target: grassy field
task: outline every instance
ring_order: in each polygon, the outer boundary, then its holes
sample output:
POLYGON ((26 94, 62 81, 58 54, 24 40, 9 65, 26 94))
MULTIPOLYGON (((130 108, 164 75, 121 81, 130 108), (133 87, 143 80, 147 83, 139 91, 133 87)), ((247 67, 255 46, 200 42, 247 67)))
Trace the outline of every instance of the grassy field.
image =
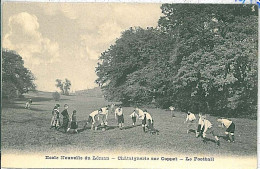
MULTIPOLYGON (((24 96, 27 98, 17 100, 12 104, 4 102, 2 108, 1 139, 2 152, 8 151, 37 152, 64 152, 83 151, 87 152, 92 151, 132 151, 139 151, 153 153, 163 152, 164 153, 186 153, 190 154, 197 153, 209 155, 255 156, 257 151, 257 121, 253 120, 238 118, 231 119, 236 123, 236 143, 229 143, 220 137, 221 146, 217 147, 214 143, 210 141, 206 144, 203 143, 201 138, 196 138, 194 133, 186 134, 186 125, 184 122, 186 114, 182 112, 175 112, 176 118, 171 119, 171 112, 160 109, 148 109, 155 121, 155 127, 160 131, 160 135, 151 135, 148 133, 143 133, 141 126, 120 130, 116 127, 106 131, 95 131, 88 129, 77 134, 69 134, 50 129, 51 111, 56 103, 52 98, 51 93, 43 92, 39 92, 24 96), (32 96, 33 102, 31 110, 24 109, 25 99, 32 96)), ((95 110, 108 104, 103 98, 90 97, 83 95, 62 96, 62 99, 57 103, 61 104, 61 112, 65 103, 69 104, 70 115, 75 108, 77 111, 77 117, 79 128, 83 127, 90 113, 95 110)), ((123 107, 123 111, 125 116, 125 126, 131 126, 131 119, 128 115, 133 111, 133 107, 123 107)), ((109 126, 116 126, 116 122, 114 118, 114 114, 109 114, 109 126)), ((212 122, 214 126, 217 126, 216 117, 208 116, 208 119, 212 122)), ((217 134, 224 137, 224 129, 216 128, 217 134)), ((209 138, 213 139, 213 137, 208 135, 209 138)), ((140 119, 137 124, 141 123, 140 119)))

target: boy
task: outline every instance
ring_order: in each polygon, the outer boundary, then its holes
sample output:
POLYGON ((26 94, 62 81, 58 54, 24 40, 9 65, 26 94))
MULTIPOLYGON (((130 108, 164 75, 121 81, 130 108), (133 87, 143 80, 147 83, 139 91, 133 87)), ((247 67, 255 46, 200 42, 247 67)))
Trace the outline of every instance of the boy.
MULTIPOLYGON (((144 110, 145 117, 148 123, 147 125, 145 121, 145 127, 147 127, 149 131, 150 130, 153 129, 153 121, 152 116, 146 111, 148 110, 144 110)), ((145 130, 144 131, 145 133, 145 130)))
POLYGON ((99 115, 102 111, 102 109, 98 109, 100 110, 93 111, 93 112, 89 114, 89 117, 87 122, 84 127, 84 130, 88 124, 89 123, 93 124, 91 125, 91 129, 94 130, 92 129, 97 130, 97 124, 94 129, 94 124, 98 123, 96 122, 99 121, 99 115))
POLYGON ((234 122, 231 121, 227 119, 222 118, 217 120, 217 121, 221 123, 220 127, 224 128, 224 126, 227 128, 225 132, 227 140, 230 142, 235 142, 234 134, 235 130, 235 126, 234 122))
POLYGON ((207 132, 213 135, 216 140, 217 145, 220 146, 220 142, 218 137, 214 134, 213 126, 209 120, 207 120, 205 115, 203 116, 201 116, 202 123, 201 125, 201 129, 199 129, 203 132, 202 136, 203 138, 203 142, 206 142, 206 134, 207 132))
POLYGON ((57 129, 60 125, 59 113, 59 109, 60 105, 58 104, 56 104, 52 112, 51 129, 52 128, 53 128, 57 129))
POLYGON ((176 117, 175 116, 173 112, 174 112, 175 108, 176 107, 170 106, 169 109, 171 110, 172 118, 176 117))
POLYGON ((32 105, 32 99, 31 98, 29 99, 28 100, 25 105, 25 109, 30 109, 31 103, 32 105))
POLYGON ((190 129, 194 129, 194 126, 196 118, 194 114, 189 111, 187 113, 186 121, 185 119, 184 123, 187 123, 187 135, 189 133, 190 129))
POLYGON ((116 117, 118 121, 118 125, 121 130, 122 130, 124 123, 124 119, 123 112, 121 106, 115 110, 115 119, 116 117))
POLYGON ((196 132, 196 137, 199 138, 197 137, 201 136, 201 130, 202 120, 202 116, 203 115, 199 114, 199 118, 198 125, 196 132))
POLYGON ((130 114, 131 119, 132 117, 132 122, 133 122, 132 126, 135 126, 136 120, 138 116, 138 113, 137 115, 136 110, 134 110, 132 114, 130 114))
POLYGON ((67 132, 75 133, 79 133, 78 132, 77 130, 78 126, 76 119, 76 110, 74 110, 72 115, 71 128, 69 128, 68 127, 67 132))
POLYGON ((64 109, 61 113, 63 116, 63 122, 62 126, 57 129, 64 128, 65 133, 66 132, 68 128, 69 123, 69 119, 68 108, 69 108, 68 104, 66 104, 64 105, 64 109))
POLYGON ((100 114, 101 122, 101 126, 104 125, 105 125, 105 128, 107 126, 108 122, 107 123, 108 112, 108 108, 109 110, 108 106, 102 108, 101 107, 102 111, 100 114))
POLYGON ((144 111, 140 110, 142 109, 136 108, 136 110, 138 113, 139 119, 143 120, 142 121, 142 127, 144 132, 147 132, 145 131, 146 123, 146 113, 145 115, 144 111))

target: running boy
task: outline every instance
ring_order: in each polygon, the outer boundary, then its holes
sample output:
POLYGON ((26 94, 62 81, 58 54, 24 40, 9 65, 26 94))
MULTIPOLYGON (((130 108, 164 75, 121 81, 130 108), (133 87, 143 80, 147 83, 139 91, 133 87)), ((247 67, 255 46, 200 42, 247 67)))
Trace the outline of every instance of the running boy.
POLYGON ((235 126, 234 122, 231 121, 227 119, 222 118, 217 120, 217 121, 221 123, 221 126, 219 126, 224 128, 224 126, 227 128, 225 132, 227 140, 230 142, 235 142, 234 134, 235 130, 235 126))
POLYGON ((133 122, 132 126, 135 126, 136 120, 138 116, 138 113, 137 115, 136 110, 135 110, 131 113, 133 114, 130 114, 131 119, 132 117, 132 122, 133 122))
POLYGON ((89 122, 90 124, 91 122, 91 129, 97 130, 97 123, 99 120, 99 115, 102 111, 102 109, 98 109, 100 110, 93 111, 93 112, 89 114, 89 117, 87 123, 85 124, 84 129, 85 129, 89 122), (95 124, 95 129, 94 127, 95 124))
POLYGON ((121 106, 115 110, 115 119, 116 117, 118 121, 118 125, 120 129, 122 129, 124 124, 124 119, 122 107, 121 106))
POLYGON ((194 124, 195 126, 195 122, 196 118, 194 114, 189 111, 187 113, 186 121, 185 119, 184 123, 187 123, 187 134, 188 134, 190 130, 195 128, 194 124))
POLYGON ((201 115, 202 122, 201 127, 201 131, 203 132, 202 136, 203 138, 203 142, 206 142, 206 134, 208 131, 208 133, 213 135, 216 140, 217 145, 220 146, 220 142, 218 137, 214 134, 213 126, 210 121, 206 119, 206 115, 202 116, 201 115))

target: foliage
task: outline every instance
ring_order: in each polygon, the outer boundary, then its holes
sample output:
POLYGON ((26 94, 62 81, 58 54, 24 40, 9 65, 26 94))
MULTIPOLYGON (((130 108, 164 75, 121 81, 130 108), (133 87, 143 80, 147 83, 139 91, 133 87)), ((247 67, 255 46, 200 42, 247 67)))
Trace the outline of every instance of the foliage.
POLYGON ((63 81, 60 79, 56 79, 56 87, 57 87, 62 91, 60 92, 64 95, 69 95, 69 93, 71 85, 71 81, 66 78, 65 77, 65 82, 61 82, 63 81))
POLYGON ((14 51, 8 50, 9 49, 4 49, 2 53, 2 96, 11 99, 9 98, 14 98, 26 93, 31 90, 35 90, 36 86, 34 83, 35 78, 31 71, 24 67, 24 62, 21 56, 14 51))
POLYGON ((257 96, 257 48, 258 44, 257 33, 257 6, 249 5, 223 5, 163 4, 161 7, 163 15, 159 20, 157 28, 131 28, 123 32, 120 38, 107 50, 101 54, 100 61, 96 69, 98 77, 96 82, 100 84, 108 100, 114 100, 121 101, 125 104, 142 105, 150 104, 154 97, 158 107, 168 108, 171 104, 185 111, 190 110, 199 113, 208 113, 218 115, 243 115, 256 114, 257 96))

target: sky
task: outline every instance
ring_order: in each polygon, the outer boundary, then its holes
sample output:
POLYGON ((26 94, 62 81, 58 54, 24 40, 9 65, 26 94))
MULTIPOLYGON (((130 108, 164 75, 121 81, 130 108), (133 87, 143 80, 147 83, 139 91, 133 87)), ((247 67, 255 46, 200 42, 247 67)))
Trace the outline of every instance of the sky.
POLYGON ((5 2, 2 7, 2 41, 3 47, 11 50, 15 50, 23 58, 25 67, 31 70, 36 78, 35 82, 38 90, 45 91, 54 91, 58 90, 55 86, 55 80, 68 78, 72 82, 71 90, 73 91, 93 88, 97 86, 94 82, 97 77, 95 73, 95 68, 97 65, 100 54, 109 48, 121 34, 121 32, 131 27, 139 26, 143 28, 150 27, 156 27, 157 22, 161 15, 160 4, 128 3, 53 3, 11 2, 5 2))

